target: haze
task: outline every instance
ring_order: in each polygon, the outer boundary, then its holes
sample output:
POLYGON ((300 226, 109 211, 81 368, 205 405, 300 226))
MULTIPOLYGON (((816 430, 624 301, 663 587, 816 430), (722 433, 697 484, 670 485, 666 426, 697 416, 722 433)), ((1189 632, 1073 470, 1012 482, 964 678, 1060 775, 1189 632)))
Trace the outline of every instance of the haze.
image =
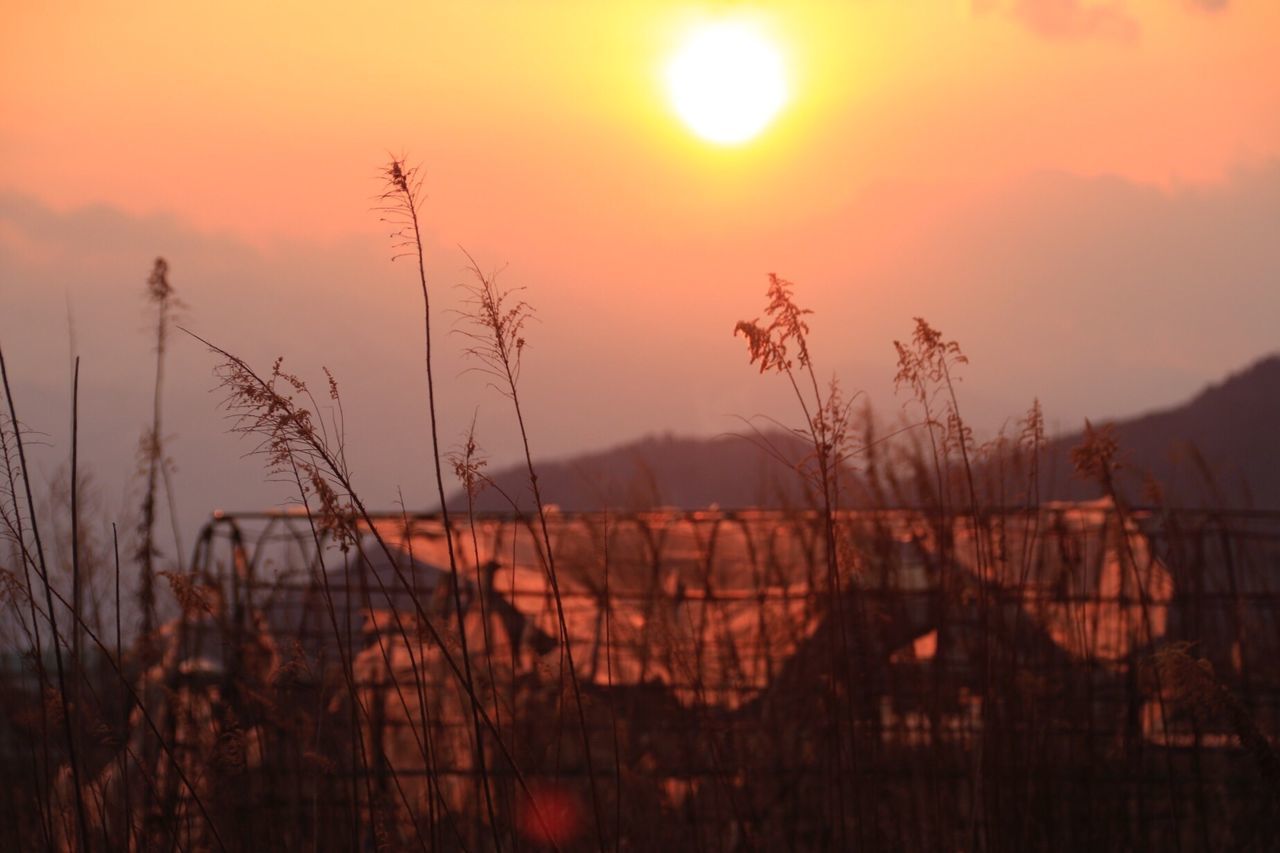
MULTIPOLYGON (((787 412, 786 388, 749 368, 732 324, 759 312, 769 271, 796 281, 798 300, 812 308, 817 363, 892 415, 893 339, 907 336, 917 314, 962 343, 971 360, 963 385, 969 417, 989 431, 1039 396, 1057 427, 1166 405, 1277 347, 1280 192, 1280 6, 1269 0, 1031 0, 907 3, 867 0, 837 4, 429 4, 376 11, 344 4, 93 5, 70 11, 28 4, 7 10, 0 55, 0 335, 24 422, 46 435, 37 464, 50 479, 67 454, 70 352, 82 356, 82 455, 109 506, 128 507, 136 441, 149 419, 151 355, 143 285, 155 255, 168 258, 187 327, 261 365, 282 354, 288 367, 314 380, 327 365, 341 383, 356 477, 371 504, 432 506, 422 386, 419 293, 372 208, 389 152, 424 167, 429 271, 444 311, 460 305, 466 250, 536 307, 523 379, 535 454, 548 458, 604 447, 658 430, 710 435, 739 428, 734 416, 787 412), (684 31, 697 22, 727 14, 753 14, 781 45, 790 75, 791 102, 756 140, 731 150, 701 142, 679 121, 664 94, 661 70, 684 31)), ((215 507, 252 508, 281 500, 242 441, 226 435, 205 349, 185 337, 175 340, 165 394, 183 518, 188 529, 215 507)), ((442 416, 441 443, 451 445, 473 417, 495 464, 516 458, 504 402, 464 367, 461 339, 441 336, 442 416)))

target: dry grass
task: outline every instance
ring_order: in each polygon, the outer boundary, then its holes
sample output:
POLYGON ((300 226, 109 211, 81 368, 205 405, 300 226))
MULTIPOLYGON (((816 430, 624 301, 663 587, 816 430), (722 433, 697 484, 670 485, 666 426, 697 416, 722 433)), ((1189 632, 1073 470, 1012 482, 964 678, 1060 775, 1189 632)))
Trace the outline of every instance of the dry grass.
POLYGON ((168 473, 161 440, 164 355, 177 303, 161 260, 145 291, 158 312, 154 412, 140 455, 145 486, 134 551, 144 632, 124 644, 118 552, 81 534, 86 492, 74 458, 66 490, 41 509, 31 488, 23 428, 3 364, 7 406, 0 417, 0 523, 8 549, 1 566, 0 841, 7 849, 849 849, 974 850, 1267 849, 1275 834, 1280 676, 1276 624, 1280 516, 1133 506, 1119 486, 1115 437, 1090 425, 1073 461, 1105 498, 1092 505, 1043 504, 1044 415, 1034 402, 1011 435, 980 445, 962 415, 957 372, 968 363, 959 345, 918 317, 909 343, 894 342, 909 425, 886 435, 835 381, 821 383, 809 327, 790 281, 770 275, 763 318, 737 323, 752 366, 789 384, 806 455, 795 468, 813 503, 787 511, 560 514, 540 489, 519 383, 531 306, 475 264, 466 349, 508 402, 522 441, 533 513, 476 514, 472 500, 490 482, 474 424, 456 453, 442 454, 436 434, 431 298, 422 251, 419 174, 398 159, 388 166, 380 210, 395 228, 396 254, 415 259, 423 300, 425 373, 439 514, 376 514, 365 505, 349 468, 338 381, 326 373, 325 406, 279 360, 264 372, 210 343, 235 430, 252 442, 269 474, 293 484, 297 506, 289 512, 212 519, 189 561, 156 545, 168 473), (470 501, 464 518, 447 512, 449 469, 470 501), (69 572, 52 567, 53 547, 68 551, 69 572))

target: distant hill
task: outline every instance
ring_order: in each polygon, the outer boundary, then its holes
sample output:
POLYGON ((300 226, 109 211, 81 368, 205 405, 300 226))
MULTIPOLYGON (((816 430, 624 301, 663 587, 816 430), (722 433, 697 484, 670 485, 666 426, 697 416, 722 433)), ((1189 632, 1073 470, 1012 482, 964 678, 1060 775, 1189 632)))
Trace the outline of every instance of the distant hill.
MULTIPOLYGON (((1120 447, 1121 483, 1130 501, 1143 501, 1142 482, 1148 473, 1161 485, 1166 501, 1179 506, 1246 507, 1280 509, 1280 354, 1268 357, 1210 387, 1182 405, 1137 417, 1111 422, 1120 447)), ((1063 500, 1098 497, 1096 487, 1071 475, 1070 450, 1081 442, 1081 432, 1055 439, 1049 447, 1050 494, 1063 500)), ((1093 421, 1099 427, 1108 422, 1093 421)))
MULTIPOLYGON (((793 466, 805 456, 805 446, 799 440, 782 432, 763 436, 702 438, 651 436, 614 448, 564 460, 537 463, 539 483, 544 501, 571 512, 606 508, 635 511, 659 507, 704 508, 714 505, 724 508, 808 506, 808 501, 793 466), (781 458, 771 455, 760 446, 766 439, 781 458)), ((488 487, 477 496, 477 511, 508 511, 512 508, 503 491, 524 511, 534 508, 525 467, 515 466, 489 474, 499 489, 488 487)), ((465 509, 465 496, 454 495, 449 502, 451 508, 465 509)))
MULTIPOLYGON (((1096 428, 1111 423, 1119 443, 1122 468, 1118 481, 1130 501, 1145 502, 1144 483, 1149 473, 1161 486, 1167 502, 1183 507, 1280 508, 1280 355, 1270 356, 1208 388, 1183 405, 1126 420, 1094 421, 1096 428)), ((651 436, 615 448, 563 460, 539 463, 538 470, 544 500, 569 512, 607 508, 633 511, 661 507, 780 508, 812 505, 793 466, 808 452, 803 441, 780 431, 766 436, 704 438, 651 436), (782 460, 764 451, 759 444, 766 439, 782 460)), ((1100 497, 1098 486, 1073 476, 1069 452, 1083 439, 1079 432, 1052 439, 1045 450, 1041 494, 1043 499, 1082 500, 1100 497)), ((523 510, 532 510, 532 497, 523 465, 492 472, 492 480, 523 510)), ((512 504, 495 488, 487 488, 477 497, 478 511, 509 511, 512 504)), ((455 494, 450 500, 450 508, 465 509, 465 497, 455 494)))

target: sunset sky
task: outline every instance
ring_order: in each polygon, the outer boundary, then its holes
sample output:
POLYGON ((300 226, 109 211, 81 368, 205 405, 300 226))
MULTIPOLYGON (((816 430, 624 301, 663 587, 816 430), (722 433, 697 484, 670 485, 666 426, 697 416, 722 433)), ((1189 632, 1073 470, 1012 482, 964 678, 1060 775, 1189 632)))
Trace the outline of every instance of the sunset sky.
MULTIPOLYGON (((525 2, 384 4, 11 4, 0 32, 0 338, 27 425, 46 434, 40 469, 51 477, 65 452, 70 349, 82 355, 86 455, 109 505, 122 504, 150 401, 150 352, 142 286, 156 254, 168 258, 189 328, 261 365, 278 355, 307 378, 330 366, 342 384, 356 474, 373 505, 428 504, 419 293, 373 209, 389 154, 423 167, 429 275, 439 297, 441 330, 455 323, 467 251, 537 308, 524 375, 535 452, 548 457, 601 448, 656 431, 711 435, 740 428, 734 416, 791 415, 784 388, 749 368, 733 322, 759 313, 769 271, 796 281, 798 300, 812 308, 817 365, 893 417, 894 338, 906 337, 917 314, 960 341, 970 358, 961 403, 988 432, 1039 396, 1058 429, 1174 403, 1280 346, 1280 3, 1264 0, 853 0, 818 3, 525 2), (777 47, 790 97, 761 135, 731 148, 699 139, 675 112, 663 71, 692 29, 726 19, 745 20, 777 47)), ((220 418, 209 356, 191 340, 176 340, 166 393, 185 516, 198 519, 215 506, 252 507, 277 499, 220 418)), ((446 447, 473 417, 496 464, 515 458, 504 401, 464 368, 458 336, 440 335, 446 447)))

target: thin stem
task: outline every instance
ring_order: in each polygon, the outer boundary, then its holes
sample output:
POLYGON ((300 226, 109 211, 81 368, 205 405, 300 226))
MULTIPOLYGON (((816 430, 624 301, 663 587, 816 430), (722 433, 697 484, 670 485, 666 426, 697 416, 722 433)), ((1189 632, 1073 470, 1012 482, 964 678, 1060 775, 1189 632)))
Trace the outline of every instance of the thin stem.
POLYGON ((89 836, 81 786, 79 758, 76 747, 62 654, 62 642, 54 614, 53 595, 35 510, 35 503, 30 484, 29 472, 21 430, 17 428, 18 419, 3 353, 0 349, 0 378, 3 382, 10 421, 14 424, 15 444, 18 455, 36 553, 39 563, 39 574, 44 586, 48 617, 53 640, 58 688, 62 710, 62 718, 74 790, 80 844, 87 844, 89 836))
MULTIPOLYGON (((393 168, 393 184, 403 197, 404 210, 411 219, 413 244, 416 257, 424 311, 424 346, 433 465, 452 580, 452 590, 458 623, 464 674, 469 693, 474 696, 474 682, 460 596, 460 581, 452 527, 444 484, 439 440, 432 357, 432 342, 430 297, 425 268, 425 259, 417 207, 417 198, 403 172, 401 163, 394 163, 393 168), (397 172, 400 176, 398 182, 394 177, 397 172)), ((490 781, 486 764, 479 710, 473 701, 472 706, 473 726, 486 806, 495 847, 501 851, 501 842, 495 815, 490 781)))

